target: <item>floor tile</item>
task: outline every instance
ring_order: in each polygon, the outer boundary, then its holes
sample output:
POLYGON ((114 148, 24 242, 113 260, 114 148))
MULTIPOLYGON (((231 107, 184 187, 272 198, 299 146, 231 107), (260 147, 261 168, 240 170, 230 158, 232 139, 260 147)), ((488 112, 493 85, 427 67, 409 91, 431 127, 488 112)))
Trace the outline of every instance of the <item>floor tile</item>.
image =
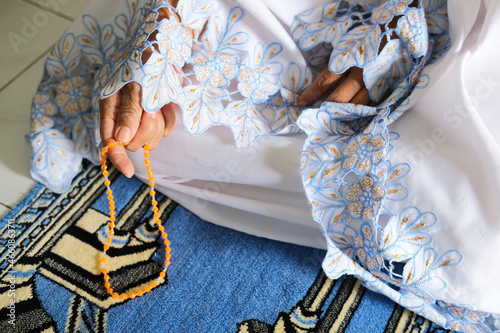
POLYGON ((88 4, 89 0, 25 0, 26 2, 40 5, 56 12, 60 13, 69 18, 74 19, 79 15, 88 4))
POLYGON ((4 216, 11 210, 6 207, 2 205, 0 205, 0 219, 4 217, 4 216))
POLYGON ((36 183, 31 177, 29 172, 30 168, 30 160, 31 148, 25 136, 29 133, 31 101, 41 77, 46 56, 44 56, 33 65, 2 91, 0 93, 0 185, 0 202, 12 207, 22 199, 36 183))
POLYGON ((0 202, 11 207, 15 206, 30 190, 36 183, 30 176, 30 156, 31 150, 29 142, 24 138, 29 129, 29 119, 11 120, 5 120, 1 118, 0 127, 0 181, 1 185, 0 196, 0 202))
POLYGON ((22 1, 16 0, 3 0, 0 15, 0 45, 2 52, 0 52, 0 89, 3 89, 7 83, 11 82, 14 78, 41 55, 49 50, 61 36, 64 30, 69 26, 71 22, 52 13, 22 1))
POLYGON ((42 56, 39 60, 30 67, 10 84, 0 92, 0 119, 23 120, 30 120, 31 102, 42 76, 44 65, 44 63, 48 53, 42 56))

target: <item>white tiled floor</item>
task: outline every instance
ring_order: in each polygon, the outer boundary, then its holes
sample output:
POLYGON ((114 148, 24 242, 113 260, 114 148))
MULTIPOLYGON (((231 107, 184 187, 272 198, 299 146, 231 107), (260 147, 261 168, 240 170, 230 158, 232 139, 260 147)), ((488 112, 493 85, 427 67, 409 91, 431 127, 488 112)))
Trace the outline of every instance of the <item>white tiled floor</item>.
POLYGON ((52 47, 72 21, 87 4, 89 0, 3 0, 0 15, 0 69, 0 217, 4 215, 23 198, 36 183, 29 175, 31 147, 25 136, 29 133, 31 100, 41 77, 45 58, 47 53, 52 47))
POLYGON ((58 14, 63 17, 73 20, 77 17, 90 1, 86 0, 61 0, 57 1, 51 0, 24 0, 25 2, 36 5, 40 6, 58 14))

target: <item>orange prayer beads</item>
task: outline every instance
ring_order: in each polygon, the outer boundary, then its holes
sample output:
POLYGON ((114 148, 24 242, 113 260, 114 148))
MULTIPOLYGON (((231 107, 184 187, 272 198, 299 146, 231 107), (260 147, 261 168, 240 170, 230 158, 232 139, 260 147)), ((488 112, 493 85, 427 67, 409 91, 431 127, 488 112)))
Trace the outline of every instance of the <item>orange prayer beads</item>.
POLYGON ((111 182, 108 177, 109 174, 107 170, 106 158, 110 148, 112 148, 116 145, 125 145, 121 142, 110 141, 107 146, 102 148, 101 161, 102 174, 105 179, 104 184, 107 188, 106 192, 109 203, 109 225, 108 236, 103 247, 103 253, 99 260, 101 267, 101 272, 103 275, 104 285, 108 293, 114 298, 124 300, 142 296, 150 291, 157 286, 166 275, 166 270, 170 263, 171 253, 170 242, 164 228, 161 224, 160 215, 158 212, 158 203, 155 198, 156 193, 154 189, 154 179, 149 158, 150 154, 149 151, 150 147, 147 144, 143 146, 146 168, 148 170, 149 184, 151 188, 149 194, 152 199, 152 206, 153 216, 157 225, 165 246, 165 254, 164 269, 159 273, 159 277, 155 280, 145 285, 137 291, 128 294, 124 293, 120 294, 114 291, 111 286, 109 272, 105 267, 107 256, 106 254, 109 249, 112 242, 112 237, 115 233, 116 221, 115 204, 113 193, 110 187, 111 182))

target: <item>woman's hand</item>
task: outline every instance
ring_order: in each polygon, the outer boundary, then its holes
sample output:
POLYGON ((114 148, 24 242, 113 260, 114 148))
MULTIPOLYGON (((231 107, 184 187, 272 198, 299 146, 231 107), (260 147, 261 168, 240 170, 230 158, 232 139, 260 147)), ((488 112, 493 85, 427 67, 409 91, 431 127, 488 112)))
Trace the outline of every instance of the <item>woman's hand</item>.
POLYGON ((134 168, 132 163, 125 152, 125 148, 130 151, 138 151, 143 145, 148 144, 151 150, 156 148, 162 137, 170 135, 173 129, 175 122, 175 105, 171 103, 164 106, 158 111, 150 113, 143 110, 141 102, 142 88, 137 82, 129 82, 119 91, 113 95, 100 101, 100 131, 103 145, 107 145, 111 141, 118 141, 126 143, 125 147, 121 145, 117 145, 107 153, 110 160, 115 166, 119 170, 126 176, 130 178, 134 175, 134 168))
MULTIPOLYGON (((172 132, 175 122, 175 103, 165 104, 160 110, 151 113, 143 110, 141 101, 142 95, 142 86, 135 82, 128 82, 120 91, 109 97, 100 101, 100 133, 104 145, 111 141, 119 141, 127 144, 125 146, 117 145, 108 152, 108 157, 118 170, 130 179, 134 174, 134 166, 124 150, 136 151, 146 144, 150 145, 150 150, 155 149, 162 138, 168 136, 172 132)), ((179 15, 169 7, 163 7, 158 10, 157 22, 168 18, 173 14, 180 20, 179 15)), ((144 48, 141 56, 141 60, 144 65, 153 54, 153 49, 149 46, 144 48)), ((159 52, 158 42, 156 40, 157 30, 154 30, 148 38, 154 48, 159 52)), ((170 0, 169 2, 175 9, 179 0, 170 0)), ((195 38, 199 32, 186 28, 195 38)), ((182 86, 183 79, 180 75, 179 80, 182 86)), ((181 69, 176 69, 179 74, 181 69)))
POLYGON ((311 104, 318 100, 324 95, 329 92, 332 91, 325 100, 327 101, 341 103, 354 103, 367 105, 370 101, 368 90, 365 88, 363 80, 363 71, 361 68, 355 67, 343 74, 335 74, 329 71, 328 66, 326 66, 321 73, 305 91, 299 96, 298 105, 303 107, 311 104))

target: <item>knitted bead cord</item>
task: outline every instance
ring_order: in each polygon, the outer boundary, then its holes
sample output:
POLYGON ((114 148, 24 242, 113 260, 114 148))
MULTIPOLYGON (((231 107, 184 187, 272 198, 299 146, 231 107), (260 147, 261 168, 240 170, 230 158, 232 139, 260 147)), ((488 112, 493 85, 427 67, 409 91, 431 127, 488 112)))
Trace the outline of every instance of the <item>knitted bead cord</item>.
POLYGON ((124 300, 131 298, 140 297, 149 292, 160 284, 161 280, 166 277, 166 270, 170 263, 171 253, 170 242, 160 219, 160 215, 158 212, 158 203, 155 198, 156 193, 154 189, 154 179, 149 158, 149 151, 150 147, 147 144, 143 146, 146 167, 149 178, 150 192, 153 216, 156 224, 163 240, 165 247, 165 255, 164 268, 159 274, 157 279, 144 285, 136 291, 128 294, 124 293, 119 294, 118 292, 114 291, 111 285, 109 273, 105 266, 108 259, 107 252, 112 242, 112 237, 115 233, 116 221, 115 203, 114 199, 113 192, 110 186, 111 182, 108 177, 107 165, 106 160, 108 151, 117 145, 125 145, 121 142, 110 141, 107 146, 102 148, 101 159, 101 168, 104 179, 104 184, 107 188, 106 192, 109 203, 109 227, 108 236, 104 245, 102 255, 99 259, 101 267, 101 273, 103 274, 104 286, 109 294, 114 298, 124 300))

